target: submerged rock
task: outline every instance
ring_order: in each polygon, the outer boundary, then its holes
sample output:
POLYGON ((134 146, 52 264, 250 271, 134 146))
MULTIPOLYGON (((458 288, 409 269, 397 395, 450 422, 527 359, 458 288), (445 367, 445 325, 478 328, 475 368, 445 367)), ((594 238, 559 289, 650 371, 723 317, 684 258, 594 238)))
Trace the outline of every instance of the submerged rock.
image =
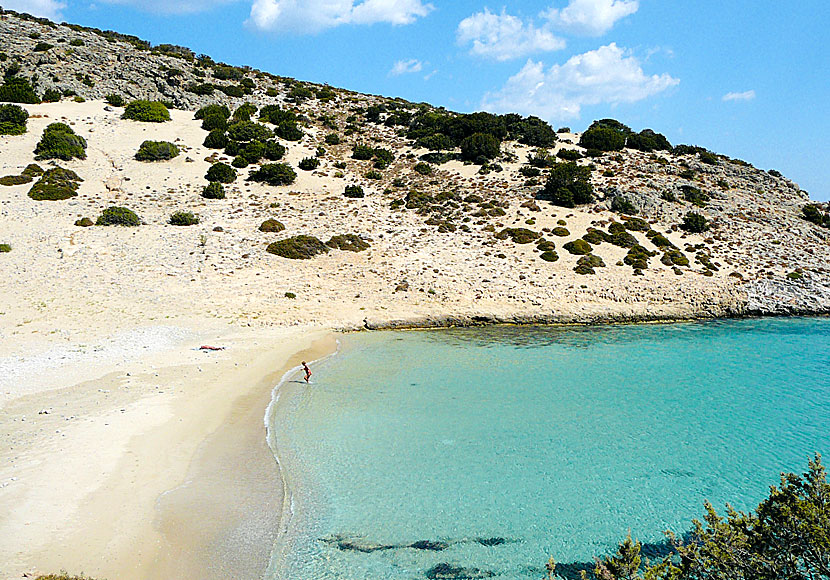
POLYGON ((491 578, 497 575, 494 572, 472 568, 458 567, 445 563, 440 563, 426 571, 426 577, 431 580, 474 580, 486 578, 491 578))
POLYGON ((492 538, 476 538, 476 542, 484 546, 493 546, 502 545, 507 543, 508 539, 501 537, 494 537, 492 538))
POLYGON ((409 547, 420 550, 437 551, 443 551, 449 547, 449 543, 440 541, 423 540, 417 541, 409 545, 409 547))

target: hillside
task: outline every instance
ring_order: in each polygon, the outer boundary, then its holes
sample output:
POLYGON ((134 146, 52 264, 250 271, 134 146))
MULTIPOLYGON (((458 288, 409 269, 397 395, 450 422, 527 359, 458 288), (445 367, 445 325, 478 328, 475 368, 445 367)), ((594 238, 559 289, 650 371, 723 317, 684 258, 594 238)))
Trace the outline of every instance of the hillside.
POLYGON ((622 134, 626 147, 605 152, 586 145, 585 136, 518 116, 456 115, 441 109, 297 81, 246 68, 234 68, 175 46, 150 47, 137 39, 5 13, 0 20, 1 68, 6 79, 24 79, 54 102, 22 105, 30 115, 23 135, 0 135, 0 176, 19 176, 29 164, 70 169, 82 179, 74 197, 61 201, 36 201, 28 195, 35 181, 0 186, 0 242, 12 247, 0 256, 2 295, 12 297, 0 317, 0 338, 27 332, 71 334, 85 329, 182 317, 260 324, 321 324, 344 328, 510 321, 584 321, 681 318, 753 314, 820 313, 830 312, 830 231, 803 219, 808 196, 787 178, 700 148, 643 144, 643 135, 606 120, 593 127, 622 134), (87 142, 86 159, 36 161, 34 152, 48 124, 65 123, 87 142), (160 100, 170 107, 171 121, 150 124, 126 119, 114 98, 160 100), (312 260, 288 259, 265 251, 270 243, 301 235, 329 242, 312 260), (203 198, 207 171, 215 162, 235 163, 238 175, 224 187, 226 199, 203 198), (82 217, 94 222, 110 206, 128 207, 142 219, 139 227, 76 227, 82 217), (140 145, 147 139, 174 143, 182 153, 170 160, 149 162, 134 159, 140 145), (248 179, 260 166, 286 162, 297 174, 290 184, 272 185, 248 179), (589 202, 571 206, 559 196, 583 176, 594 192, 589 202), (194 119, 194 112, 209 104, 227 105, 233 120, 194 119), (253 140, 286 148, 268 158, 242 151, 253 140), (195 213, 200 223, 183 228, 168 223, 176 210, 195 213), (232 141, 228 147, 208 148, 203 124, 220 129, 214 137, 232 141), (470 134, 497 135, 497 151, 492 154, 470 134), (682 226, 690 213, 705 216, 704 232, 682 226), (267 219, 279 220, 285 230, 268 232, 258 228, 267 219), (345 197, 346 186, 360 186, 364 198, 345 197), (235 135, 224 130, 242 120, 235 135))

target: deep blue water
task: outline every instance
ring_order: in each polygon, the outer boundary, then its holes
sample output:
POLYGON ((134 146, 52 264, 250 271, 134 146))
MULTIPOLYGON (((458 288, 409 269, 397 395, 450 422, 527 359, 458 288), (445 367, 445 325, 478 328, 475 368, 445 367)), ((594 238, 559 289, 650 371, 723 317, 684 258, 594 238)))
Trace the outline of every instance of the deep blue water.
POLYGON ((313 385, 306 386, 293 379, 284 384, 271 418, 279 456, 291 492, 292 508, 288 533, 272 564, 272 578, 315 580, 390 580, 425 578, 430 567, 443 562, 497 572, 500 578, 537 579, 550 554, 561 562, 587 562, 613 548, 629 531, 644 542, 661 542, 664 530, 686 531, 692 518, 701 516, 707 498, 720 510, 727 501, 740 510, 753 508, 784 471, 803 471, 814 452, 830 453, 830 320, 804 318, 600 327, 506 327, 420 332, 380 332, 344 336, 340 354, 315 366, 313 385), (450 543, 442 552, 399 547, 369 552, 339 549, 334 537, 362 545, 406 546, 421 539, 450 543), (505 538, 504 545, 484 546, 476 538, 505 538))

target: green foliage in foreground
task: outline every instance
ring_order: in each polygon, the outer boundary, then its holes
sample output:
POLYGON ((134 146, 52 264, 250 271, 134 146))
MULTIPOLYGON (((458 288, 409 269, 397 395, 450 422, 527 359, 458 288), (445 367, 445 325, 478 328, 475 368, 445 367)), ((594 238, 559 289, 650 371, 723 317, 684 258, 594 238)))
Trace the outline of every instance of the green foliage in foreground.
POLYGON ((116 206, 111 206, 103 211, 97 220, 95 225, 102 226, 108 226, 112 225, 125 226, 131 226, 133 227, 141 225, 141 221, 137 214, 127 208, 116 206))
MULTIPOLYGON (((681 539, 668 531, 667 535, 674 552, 653 565, 641 556, 642 544, 628 536, 619 546, 617 552, 598 561, 592 573, 582 572, 583 578, 596 578, 604 580, 763 580, 827 580, 830 576, 830 489, 820 455, 809 461, 807 472, 802 475, 782 474, 780 487, 771 486, 769 496, 753 511, 743 513, 728 507, 725 517, 719 515, 707 501, 703 521, 693 520, 691 536, 681 539)), ((558 577, 555 560, 551 559, 547 566, 549 579, 558 577)))
POLYGON ((37 201, 58 201, 68 199, 77 195, 77 190, 82 179, 73 171, 58 167, 47 170, 32 187, 28 193, 29 197, 37 201))
POLYGON ((34 150, 35 158, 39 160, 48 159, 59 159, 68 161, 74 158, 86 159, 86 152, 87 142, 83 137, 76 135, 71 127, 63 123, 52 123, 45 128, 41 139, 34 150))
POLYGON ((317 255, 329 252, 329 247, 316 237, 305 235, 299 235, 272 243, 267 246, 267 252, 284 258, 293 259, 311 259, 317 255))
POLYGON ((0 105, 0 135, 20 135, 26 133, 26 126, 29 115, 27 111, 18 105, 8 104, 0 105))
POLYGON ((144 122, 165 122, 171 119, 168 109, 164 104, 158 101, 136 100, 129 103, 125 108, 122 118, 132 120, 144 122))
POLYGON ((177 146, 173 143, 162 141, 148 141, 143 142, 135 155, 135 159, 141 161, 161 161, 173 159, 178 156, 180 152, 177 146))

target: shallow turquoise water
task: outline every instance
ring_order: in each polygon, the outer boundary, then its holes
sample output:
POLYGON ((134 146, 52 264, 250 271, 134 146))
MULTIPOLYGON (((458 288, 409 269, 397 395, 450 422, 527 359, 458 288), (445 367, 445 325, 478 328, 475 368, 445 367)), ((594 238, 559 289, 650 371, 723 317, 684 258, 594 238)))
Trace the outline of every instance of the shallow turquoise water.
POLYGON ((289 379, 273 412, 273 431, 292 497, 291 528, 271 566, 274 578, 314 580, 345 579, 424 579, 429 568, 441 562, 493 571, 501 578, 538 578, 549 554, 561 562, 588 562, 613 547, 628 531, 644 542, 659 542, 665 529, 683 532, 708 498, 720 509, 727 501, 739 509, 753 508, 783 471, 802 471, 815 451, 830 451, 830 319, 771 319, 664 325, 581 328, 501 328, 359 334, 344 337, 340 354, 316 365, 311 387, 289 379), (420 540, 450 541, 447 550, 431 551, 402 547, 366 552, 343 550, 321 539, 338 535, 356 542, 400 546, 420 540), (484 546, 475 538, 505 537, 503 545, 484 546))

